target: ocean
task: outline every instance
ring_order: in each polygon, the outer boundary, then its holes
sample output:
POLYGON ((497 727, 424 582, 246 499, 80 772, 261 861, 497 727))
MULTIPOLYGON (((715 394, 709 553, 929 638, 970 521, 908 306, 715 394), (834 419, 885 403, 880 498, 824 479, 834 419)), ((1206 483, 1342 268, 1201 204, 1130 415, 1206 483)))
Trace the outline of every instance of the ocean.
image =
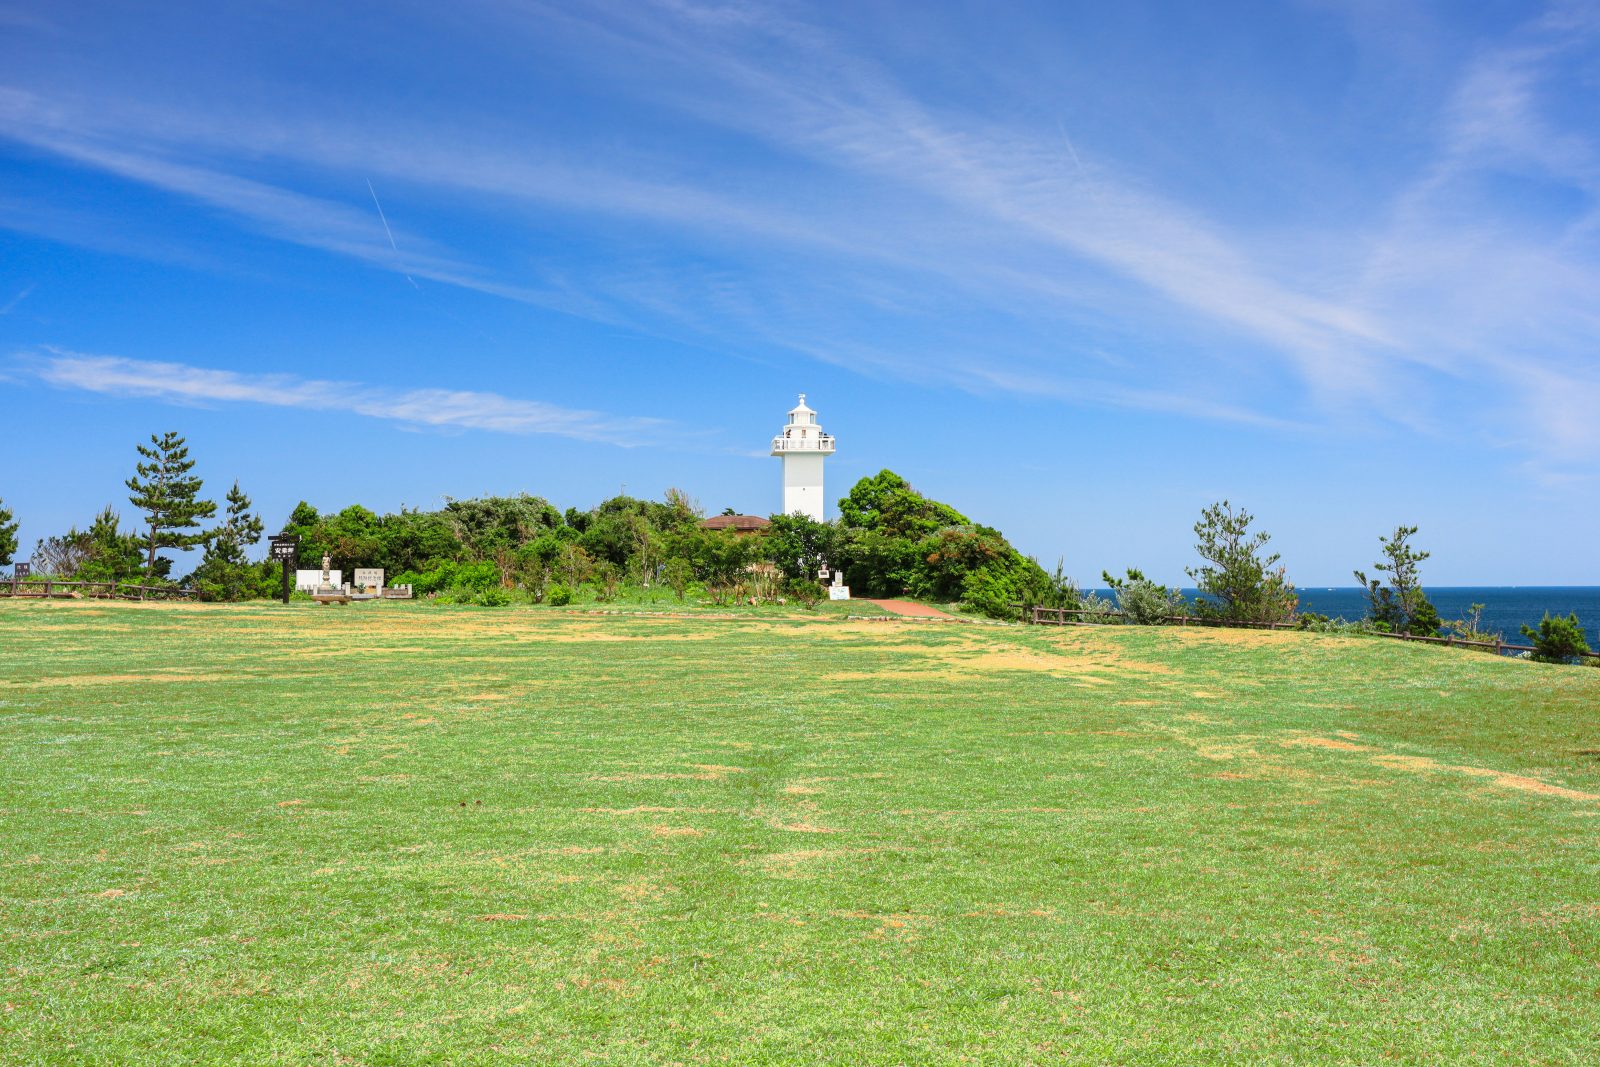
MULTIPOLYGON (((1526 643, 1519 630, 1525 624, 1536 628, 1545 613, 1563 616, 1576 612, 1592 647, 1600 647, 1600 587, 1562 586, 1507 587, 1424 587, 1445 623, 1462 618, 1473 603, 1484 603, 1482 629, 1491 633, 1500 632, 1509 642, 1526 643)), ((1357 587, 1300 589, 1299 610, 1352 620, 1364 617, 1367 610, 1365 591, 1357 587)))
MULTIPOLYGON (((1525 624, 1536 628, 1545 613, 1564 616, 1576 611, 1591 646, 1600 650, 1600 586, 1430 587, 1424 589, 1446 623, 1463 617, 1472 603, 1485 604, 1481 627, 1488 633, 1500 632, 1508 642, 1525 643, 1519 628, 1525 624)), ((1365 591, 1358 587, 1304 587, 1299 589, 1299 610, 1354 620, 1365 617, 1368 606, 1365 591)), ((1196 590, 1183 589, 1184 597, 1193 600, 1196 590)), ((1103 596, 1109 596, 1109 590, 1097 590, 1103 596)))

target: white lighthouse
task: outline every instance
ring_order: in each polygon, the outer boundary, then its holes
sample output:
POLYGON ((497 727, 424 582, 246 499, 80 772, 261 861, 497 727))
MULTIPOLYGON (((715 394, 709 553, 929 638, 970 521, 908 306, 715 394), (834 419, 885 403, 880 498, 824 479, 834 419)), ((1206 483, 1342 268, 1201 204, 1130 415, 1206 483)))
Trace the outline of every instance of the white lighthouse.
POLYGON ((824 521, 823 469, 825 458, 836 450, 834 438, 819 428, 816 412, 805 404, 805 394, 800 394, 797 406, 790 411, 788 422, 780 434, 774 437, 771 454, 783 459, 783 514, 788 515, 798 512, 818 521, 824 521))

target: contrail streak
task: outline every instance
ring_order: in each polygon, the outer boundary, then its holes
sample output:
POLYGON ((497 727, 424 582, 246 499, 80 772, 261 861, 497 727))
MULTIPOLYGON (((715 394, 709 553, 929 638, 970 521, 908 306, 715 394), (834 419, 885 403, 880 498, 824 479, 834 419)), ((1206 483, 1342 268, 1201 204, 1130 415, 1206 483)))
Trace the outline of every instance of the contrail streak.
MULTIPOLYGON (((398 261, 399 256, 398 249, 390 227, 371 181, 367 179, 368 187, 386 234, 398 261)), ((405 274, 407 281, 411 283, 414 289, 421 289, 409 274, 405 274)))
POLYGON ((3 305, 0 305, 0 316, 8 315, 25 299, 32 293, 36 286, 36 283, 30 283, 19 293, 12 299, 3 305))

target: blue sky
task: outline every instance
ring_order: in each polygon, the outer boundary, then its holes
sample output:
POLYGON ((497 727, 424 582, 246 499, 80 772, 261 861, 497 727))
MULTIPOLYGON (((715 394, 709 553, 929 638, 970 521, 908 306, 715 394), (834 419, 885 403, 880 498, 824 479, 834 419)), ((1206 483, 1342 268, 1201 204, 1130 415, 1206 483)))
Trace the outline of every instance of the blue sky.
POLYGON ((711 510, 775 511, 780 477, 764 446, 801 390, 839 440, 828 493, 886 466, 1084 580, 1129 564, 1179 582, 1200 508, 1225 496, 1255 512, 1301 584, 1346 584, 1396 522, 1420 523, 1431 583, 1600 584, 1595 458, 1600 452, 1600 5, 1342 3, 717 5, 708 3, 20 4, 0 0, 0 385, 6 391, 0 495, 20 515, 26 545, 124 499, 135 441, 170 427, 186 434, 217 496, 236 477, 275 525, 301 497, 323 508, 435 506, 446 496, 534 491, 565 507, 681 486, 711 510))

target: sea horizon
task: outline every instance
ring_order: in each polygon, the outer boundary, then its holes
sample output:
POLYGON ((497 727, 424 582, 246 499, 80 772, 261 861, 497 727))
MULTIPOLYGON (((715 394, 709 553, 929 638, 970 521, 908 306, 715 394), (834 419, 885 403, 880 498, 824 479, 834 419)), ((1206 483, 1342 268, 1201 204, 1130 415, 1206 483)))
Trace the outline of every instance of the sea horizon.
MULTIPOLYGON (((1484 604, 1481 627, 1485 632, 1502 634, 1507 640, 1521 639, 1521 626, 1537 627, 1546 612, 1555 617, 1576 613, 1593 647, 1600 647, 1600 585, 1485 585, 1423 587, 1445 624, 1464 618, 1473 603, 1484 604)), ((1360 586, 1297 586, 1297 612, 1321 614, 1354 622, 1367 614, 1367 591, 1360 586)), ((1199 590, 1186 586, 1180 590, 1187 601, 1193 601, 1199 590)), ((1100 588, 1092 590, 1101 596, 1112 597, 1110 589, 1100 588)))

